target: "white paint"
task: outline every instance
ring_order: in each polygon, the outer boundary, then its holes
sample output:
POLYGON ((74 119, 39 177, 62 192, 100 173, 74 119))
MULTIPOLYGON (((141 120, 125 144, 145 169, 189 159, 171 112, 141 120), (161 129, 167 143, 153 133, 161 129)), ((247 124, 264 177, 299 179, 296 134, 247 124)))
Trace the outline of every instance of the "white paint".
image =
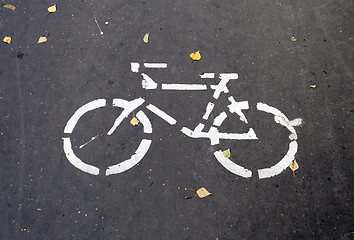
POLYGON ((257 108, 258 110, 273 114, 275 122, 281 125, 286 127, 290 132, 289 139, 292 140, 296 140, 297 138, 297 136, 295 128, 292 126, 297 126, 301 124, 302 123, 302 119, 300 118, 294 119, 293 121, 289 121, 289 120, 281 111, 276 108, 263 103, 257 103, 257 108))
POLYGON ((258 174, 260 179, 273 177, 279 174, 284 170, 289 167, 290 163, 295 159, 295 155, 297 151, 298 147, 298 145, 296 141, 291 141, 293 142, 290 142, 288 151, 286 155, 276 164, 273 166, 272 167, 258 170, 258 174))
POLYGON ((231 103, 232 104, 228 105, 229 110, 231 113, 235 113, 240 116, 240 120, 246 122, 244 123, 248 123, 248 122, 242 110, 246 110, 250 108, 249 107, 248 101, 246 101, 236 102, 232 96, 231 95, 228 99, 231 103))
POLYGON ((99 25, 95 15, 94 16, 94 17, 96 24, 100 31, 100 34, 103 35, 104 34, 99 25))
POLYGON ((148 133, 148 134, 152 133, 152 126, 150 121, 143 111, 140 110, 136 115, 136 116, 141 123, 142 123, 143 127, 143 129, 144 133, 148 133))
POLYGON ((205 120, 207 120, 209 117, 215 105, 214 104, 214 103, 209 102, 207 105, 205 114, 204 114, 202 118, 205 120))
POLYGON ((228 170, 233 173, 242 177, 247 178, 252 177, 252 171, 249 170, 233 162, 229 159, 225 157, 222 153, 222 151, 216 151, 214 154, 214 155, 219 162, 220 163, 228 170))
POLYGON ((157 83, 146 74, 144 73, 140 74, 143 76, 142 84, 142 88, 149 90, 154 89, 158 88, 157 87, 157 83))
POLYGON ((167 68, 167 63, 144 63, 144 67, 147 68, 167 68))
POLYGON ((215 78, 215 73, 204 73, 199 76, 202 78, 215 78))
POLYGON ((211 85, 210 87, 215 90, 213 96, 217 100, 222 92, 226 93, 230 92, 229 91, 226 85, 231 79, 235 79, 234 80, 238 79, 238 74, 236 73, 222 73, 224 74, 220 74, 220 79, 221 79, 218 85, 211 85))
POLYGON ((119 125, 120 125, 124 118, 125 118, 134 110, 145 102, 146 101, 142 98, 140 98, 130 101, 125 100, 121 99, 113 99, 113 106, 115 107, 119 107, 124 109, 120 115, 115 121, 112 127, 108 132, 107 135, 111 135, 119 125))
POLYGON ((103 136, 103 134, 99 135, 97 135, 93 137, 87 142, 79 146, 79 150, 80 149, 82 148, 96 139, 101 136, 103 136))
POLYGON ((284 118, 285 117, 278 116, 274 116, 274 118, 275 122, 281 124, 281 125, 291 127, 295 126, 299 126, 302 124, 302 120, 303 119, 299 118, 289 121, 284 118))
POLYGON ((80 107, 73 115, 68 121, 64 129, 64 133, 71 134, 73 130, 81 116, 85 114, 87 112, 106 106, 106 100, 104 99, 96 99, 98 100, 94 100, 80 107))
POLYGON ((143 139, 140 144, 134 155, 131 156, 131 158, 124 161, 118 164, 108 167, 107 171, 106 169, 106 173, 107 177, 109 175, 121 173, 131 168, 140 162, 147 152, 150 146, 152 141, 151 140, 143 139))
POLYGON ((171 125, 177 124, 176 123, 177 121, 172 117, 170 116, 166 113, 155 106, 151 104, 149 104, 146 108, 161 118, 167 122, 171 125))
POLYGON ((214 120, 213 125, 216 126, 220 126, 227 117, 227 114, 224 112, 220 113, 214 120))
POLYGON ((199 123, 195 129, 191 130, 185 127, 184 127, 180 130, 186 135, 192 138, 207 138, 211 140, 211 145, 214 145, 219 144, 220 139, 242 140, 254 140, 258 139, 253 129, 251 127, 247 133, 241 133, 243 134, 235 133, 220 133, 216 127, 211 126, 208 132, 202 132, 203 129, 205 125, 200 123, 199 123))
POLYGON ((207 86, 203 84, 162 84, 162 89, 165 90, 207 90, 207 86))
POLYGON ((84 172, 95 175, 97 175, 99 174, 99 170, 98 168, 91 165, 85 163, 80 160, 75 154, 72 149, 71 141, 69 137, 62 138, 63 140, 63 148, 67 158, 72 165, 81 170, 84 172))
POLYGON ((140 64, 136 62, 131 62, 131 71, 136 73, 139 72, 140 64))

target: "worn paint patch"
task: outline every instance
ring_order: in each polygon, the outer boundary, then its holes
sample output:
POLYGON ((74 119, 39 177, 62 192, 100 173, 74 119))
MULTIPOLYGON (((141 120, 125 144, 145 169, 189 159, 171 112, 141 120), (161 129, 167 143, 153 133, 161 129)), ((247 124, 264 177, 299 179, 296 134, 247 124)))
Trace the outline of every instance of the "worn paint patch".
POLYGON ((147 74, 143 73, 141 74, 143 78, 142 83, 142 88, 149 90, 154 89, 156 89, 158 85, 157 84, 154 80, 150 78, 147 74))

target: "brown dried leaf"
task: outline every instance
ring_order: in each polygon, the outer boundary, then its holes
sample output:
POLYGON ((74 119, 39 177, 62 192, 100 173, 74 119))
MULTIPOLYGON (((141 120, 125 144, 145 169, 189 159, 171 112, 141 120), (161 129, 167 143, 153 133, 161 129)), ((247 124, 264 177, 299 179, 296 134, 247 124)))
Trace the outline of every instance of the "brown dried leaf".
POLYGON ((202 198, 206 197, 210 195, 212 195, 212 193, 208 192, 204 187, 199 189, 196 191, 196 192, 200 198, 202 198))
POLYGON ((10 9, 13 11, 17 8, 16 7, 10 4, 7 4, 2 7, 10 9))

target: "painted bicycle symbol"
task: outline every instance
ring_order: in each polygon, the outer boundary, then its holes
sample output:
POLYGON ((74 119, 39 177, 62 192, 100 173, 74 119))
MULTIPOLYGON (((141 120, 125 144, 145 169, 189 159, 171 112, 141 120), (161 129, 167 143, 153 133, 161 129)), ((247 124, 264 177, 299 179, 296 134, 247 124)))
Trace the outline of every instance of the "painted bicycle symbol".
MULTIPOLYGON (((99 175, 100 169, 81 160, 74 152, 70 136, 81 117, 85 114, 100 108, 111 107, 121 108, 122 111, 106 134, 110 135, 114 133, 123 121, 130 114, 145 103, 144 99, 140 97, 133 100, 127 100, 116 98, 110 103, 105 99, 97 99, 89 102, 80 107, 71 117, 68 121, 64 129, 64 134, 69 135, 63 138, 63 148, 69 162, 77 168, 87 173, 95 175, 99 175)), ((199 123, 193 130, 183 126, 180 131, 187 136, 191 138, 206 138, 210 140, 211 145, 215 145, 219 144, 220 140, 242 140, 249 141, 258 139, 256 134, 253 128, 249 128, 247 132, 241 133, 234 133, 220 132, 218 128, 230 114, 237 114, 240 120, 248 124, 248 120, 243 111, 249 109, 249 105, 248 101, 237 101, 230 95, 227 100, 229 100, 228 111, 223 111, 214 119, 213 124, 208 130, 204 130, 205 124, 199 123)), ((296 131, 294 127, 299 126, 302 122, 302 118, 297 118, 291 121, 278 109, 261 102, 256 103, 256 110, 273 115, 276 123, 287 128, 290 132, 289 137, 290 141, 287 152, 279 162, 270 167, 257 170, 259 179, 272 177, 277 175, 284 171, 294 159, 298 148, 296 131)), ((220 95, 230 93, 227 84, 231 81, 238 80, 238 73, 219 73, 219 84, 207 86, 206 84, 162 84, 160 89, 175 91, 194 91, 212 89, 214 92, 213 97, 215 100, 219 99, 220 95)), ((116 164, 109 166, 105 171, 105 175, 110 175, 125 172, 140 162, 148 151, 152 143, 152 139, 144 138, 140 143, 134 154, 128 159, 116 164)), ((246 178, 252 177, 252 171, 235 163, 223 155, 221 150, 214 151, 214 156, 219 163, 229 171, 239 176, 246 178)), ((145 108, 172 125, 176 124, 177 120, 153 104, 149 103, 145 108)), ((143 132, 150 135, 153 131, 151 122, 143 110, 139 110, 136 115, 143 126, 143 132)), ((149 90, 158 89, 158 84, 148 75, 141 72, 142 80, 142 88, 149 90)), ((167 68, 167 63, 143 63, 144 68, 156 69, 167 68)), ((209 101, 202 119, 207 120, 214 108, 215 104, 209 101)), ((132 61, 131 66, 131 71, 139 74, 140 64, 132 61)), ((202 73, 199 78, 208 79, 215 79, 215 73, 202 73)), ((84 144, 79 147, 82 148, 102 135, 97 135, 84 144)))

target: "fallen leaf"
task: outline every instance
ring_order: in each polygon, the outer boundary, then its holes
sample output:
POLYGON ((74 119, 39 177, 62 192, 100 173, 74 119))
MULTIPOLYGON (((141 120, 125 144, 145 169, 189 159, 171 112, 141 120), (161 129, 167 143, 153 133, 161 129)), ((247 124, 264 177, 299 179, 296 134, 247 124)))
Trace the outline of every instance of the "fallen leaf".
POLYGON ((149 39, 149 33, 146 33, 143 39, 144 42, 147 43, 148 43, 149 39))
POLYGON ((291 39, 293 42, 296 42, 297 39, 293 36, 291 39))
POLYGON ((318 86, 316 85, 310 85, 311 88, 316 88, 318 86))
POLYGON ((48 9, 48 13, 53 13, 57 11, 57 5, 56 4, 54 5, 49 7, 48 9))
POLYGON ((37 44, 43 43, 47 41, 47 37, 45 35, 44 37, 40 37, 37 43, 39 43, 37 44))
POLYGON ((201 55, 199 49, 197 52, 193 53, 190 54, 190 58, 192 59, 192 63, 194 61, 199 61, 201 59, 201 55))
POLYGON ((13 11, 17 8, 16 7, 10 4, 7 4, 2 7, 10 9, 13 11))
POLYGON ((3 42, 8 43, 6 44, 10 44, 12 39, 11 37, 6 36, 3 38, 3 42))
POLYGON ((137 126, 138 125, 140 121, 135 117, 134 116, 130 122, 133 126, 137 126))
POLYGON ((289 168, 293 171, 294 179, 295 177, 295 171, 299 169, 299 166, 295 159, 290 163, 289 168))
POLYGON ((196 192, 200 198, 202 198, 206 197, 210 195, 212 195, 212 193, 208 192, 204 187, 199 189, 196 191, 196 192))
POLYGON ((224 157, 229 158, 230 158, 231 154, 230 149, 228 149, 222 152, 222 153, 224 157))

